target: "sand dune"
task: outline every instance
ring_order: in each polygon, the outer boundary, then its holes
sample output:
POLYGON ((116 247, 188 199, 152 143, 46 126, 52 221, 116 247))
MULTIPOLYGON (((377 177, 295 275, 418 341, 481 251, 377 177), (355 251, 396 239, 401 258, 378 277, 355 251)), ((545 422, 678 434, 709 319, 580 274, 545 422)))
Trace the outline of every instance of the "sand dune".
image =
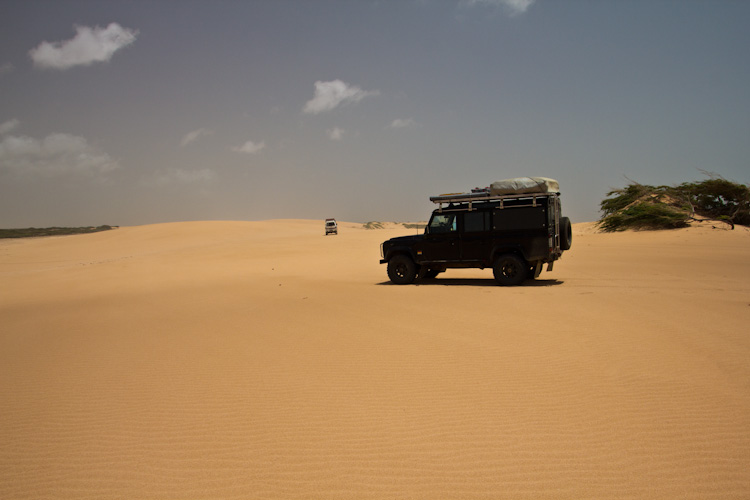
POLYGON ((589 224, 574 225, 574 245, 552 271, 526 287, 496 287, 490 270, 451 270, 427 285, 391 286, 378 259, 381 240, 415 231, 393 223, 375 231, 341 222, 339 236, 323 236, 323 221, 285 220, 258 222, 199 222, 130 227, 86 235, 0 242, 0 498, 341 498, 510 498, 514 499, 691 498, 750 499, 750 230, 695 229, 598 235, 589 224))

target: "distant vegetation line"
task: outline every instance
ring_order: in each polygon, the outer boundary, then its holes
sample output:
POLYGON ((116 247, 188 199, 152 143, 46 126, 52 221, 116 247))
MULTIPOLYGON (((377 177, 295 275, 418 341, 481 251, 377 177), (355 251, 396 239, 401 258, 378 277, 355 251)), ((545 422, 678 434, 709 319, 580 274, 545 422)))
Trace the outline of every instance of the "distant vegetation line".
POLYGON ((76 228, 67 227, 29 228, 0 229, 0 239, 5 238, 24 238, 31 237, 56 236, 82 234, 92 233, 110 230, 119 226, 101 225, 103 226, 74 227, 76 228))
MULTIPOLYGON (((363 224, 363 228, 368 229, 384 229, 385 227, 384 222, 375 221, 371 221, 363 224)), ((404 227, 410 229, 423 229, 426 225, 426 223, 394 223, 396 224, 400 224, 404 227)))

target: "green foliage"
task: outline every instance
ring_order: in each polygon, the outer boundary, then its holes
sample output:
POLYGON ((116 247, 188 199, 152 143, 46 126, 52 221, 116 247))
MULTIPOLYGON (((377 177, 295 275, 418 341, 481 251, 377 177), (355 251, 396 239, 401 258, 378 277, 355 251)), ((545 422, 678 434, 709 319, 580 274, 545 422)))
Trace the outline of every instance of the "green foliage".
POLYGON ((689 214, 679 211, 664 204, 640 201, 620 211, 611 214, 600 221, 600 228, 606 232, 621 231, 627 229, 647 230, 666 229, 674 229, 688 226, 689 214))
POLYGON ((750 225, 750 188, 745 185, 732 182, 714 174, 707 174, 710 178, 701 182, 683 183, 677 186, 654 186, 644 185, 633 182, 623 189, 614 189, 606 194, 608 198, 599 203, 603 215, 599 222, 600 228, 607 232, 629 229, 668 229, 688 226, 689 221, 697 216, 725 222, 733 228, 735 224, 750 225))
POLYGON ((53 236, 84 234, 97 232, 114 229, 109 224, 96 227, 81 227, 75 228, 61 227, 39 228, 0 229, 0 238, 23 238, 30 237, 53 236))
POLYGON ((750 225, 750 188, 745 185, 734 183, 722 178, 712 178, 698 183, 684 183, 677 188, 685 193, 690 202, 694 206, 697 214, 713 219, 722 220, 741 225, 750 225))
POLYGON ((601 210, 605 216, 619 212, 642 197, 650 193, 655 188, 648 186, 632 183, 624 189, 615 189, 607 193, 607 197, 612 197, 604 200, 600 203, 601 210))

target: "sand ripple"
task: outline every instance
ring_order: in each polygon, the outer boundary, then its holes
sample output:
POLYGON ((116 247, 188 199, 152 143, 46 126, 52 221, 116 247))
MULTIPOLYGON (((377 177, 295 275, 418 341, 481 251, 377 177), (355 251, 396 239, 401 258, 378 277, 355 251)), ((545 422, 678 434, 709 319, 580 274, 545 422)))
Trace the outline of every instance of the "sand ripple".
POLYGON ((339 237, 322 237, 318 222, 286 221, 274 223, 198 223, 139 228, 4 246, 0 272, 6 285, 0 303, 0 498, 513 498, 746 498, 750 497, 750 337, 745 333, 750 314, 748 236, 738 233, 690 232, 610 235, 582 232, 570 253, 538 285, 511 289, 492 286, 487 271, 451 271, 431 285, 403 287, 383 285, 385 270, 376 263, 378 242, 399 229, 369 231, 343 223, 339 237))

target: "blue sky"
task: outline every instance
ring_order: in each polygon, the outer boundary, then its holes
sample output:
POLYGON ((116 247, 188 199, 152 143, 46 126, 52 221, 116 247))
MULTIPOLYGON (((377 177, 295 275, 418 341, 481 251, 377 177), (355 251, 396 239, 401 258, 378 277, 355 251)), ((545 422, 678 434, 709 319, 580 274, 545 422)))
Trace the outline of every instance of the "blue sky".
POLYGON ((738 0, 440 0, 72 1, 2 0, 0 12, 0 227, 71 225, 130 225, 189 220, 258 220, 274 218, 334 218, 350 221, 425 219, 431 210, 430 195, 466 190, 515 176, 548 176, 560 181, 565 213, 575 222, 597 220, 599 202, 610 188, 625 186, 629 179, 648 184, 670 184, 703 179, 702 169, 745 184, 750 180, 750 2, 738 0))

